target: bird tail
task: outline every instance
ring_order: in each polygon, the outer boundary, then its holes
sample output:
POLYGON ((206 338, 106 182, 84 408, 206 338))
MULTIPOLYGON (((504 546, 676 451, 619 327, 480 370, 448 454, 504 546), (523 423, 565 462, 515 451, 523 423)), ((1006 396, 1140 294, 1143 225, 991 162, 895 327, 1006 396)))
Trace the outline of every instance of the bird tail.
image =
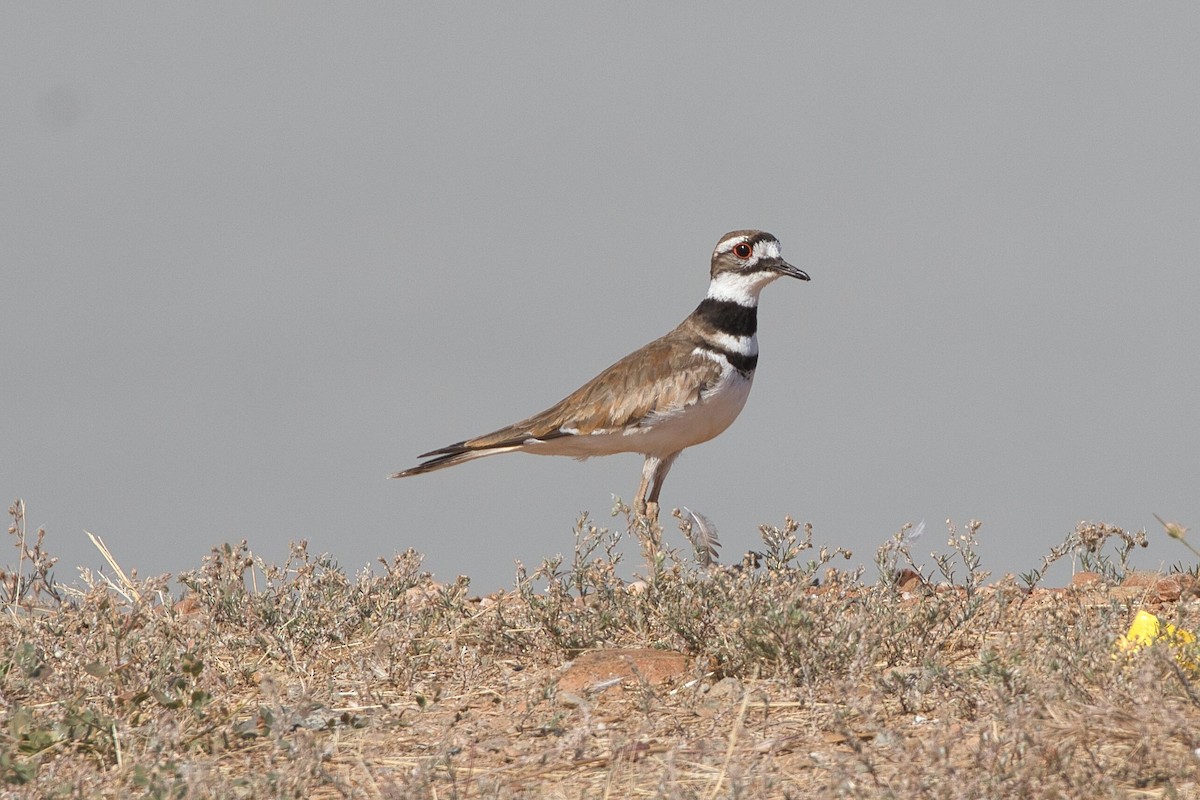
POLYGON ((429 458, 429 460, 408 469, 391 474, 390 478, 402 478, 426 473, 453 466, 487 456, 510 452, 521 449, 521 445, 493 446, 471 446, 465 441, 421 455, 420 458, 429 458))

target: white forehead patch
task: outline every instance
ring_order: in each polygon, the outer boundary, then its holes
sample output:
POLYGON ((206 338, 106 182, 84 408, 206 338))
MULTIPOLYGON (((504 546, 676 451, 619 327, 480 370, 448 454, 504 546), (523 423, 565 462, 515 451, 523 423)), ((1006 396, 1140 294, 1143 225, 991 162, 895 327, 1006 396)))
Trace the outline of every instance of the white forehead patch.
POLYGON ((757 258, 769 257, 770 258, 781 258, 781 251, 779 243, 773 240, 765 240, 757 243, 754 247, 754 253, 757 258))

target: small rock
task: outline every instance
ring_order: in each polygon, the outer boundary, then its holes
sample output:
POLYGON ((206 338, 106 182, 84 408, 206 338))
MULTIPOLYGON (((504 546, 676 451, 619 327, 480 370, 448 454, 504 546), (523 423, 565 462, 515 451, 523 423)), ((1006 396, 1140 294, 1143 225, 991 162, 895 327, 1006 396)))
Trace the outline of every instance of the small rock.
POLYGON ((911 569, 906 568, 898 572, 896 576, 896 583, 901 592, 914 592, 919 588, 922 582, 922 578, 918 573, 911 569))
POLYGON ((1160 601, 1165 602, 1174 602, 1179 600, 1182 594, 1182 588, 1180 582, 1173 577, 1160 579, 1155 585, 1155 590, 1160 601))
POLYGON ((619 648, 588 651, 578 656, 563 674, 558 684, 559 692, 575 693, 588 691, 593 686, 608 684, 603 689, 609 688, 613 685, 631 684, 639 678, 651 684, 655 684, 684 675, 689 667, 689 660, 685 655, 676 652, 646 648, 619 648))
POLYGON ((712 717, 729 710, 736 709, 742 700, 745 689, 741 681, 732 677, 726 677, 709 687, 702 702, 696 709, 701 717, 712 717))
POLYGON ((1097 573, 1090 571, 1083 571, 1073 575, 1070 584, 1072 588, 1080 589, 1094 587, 1101 583, 1101 578, 1097 573))
POLYGON ((556 700, 562 706, 569 708, 573 708, 586 705, 586 701, 578 695, 572 692, 567 692, 559 691, 556 696, 556 700))
POLYGON ((741 699, 743 688, 741 681, 732 677, 726 677, 711 686, 706 693, 706 699, 711 700, 723 700, 732 702, 741 699))

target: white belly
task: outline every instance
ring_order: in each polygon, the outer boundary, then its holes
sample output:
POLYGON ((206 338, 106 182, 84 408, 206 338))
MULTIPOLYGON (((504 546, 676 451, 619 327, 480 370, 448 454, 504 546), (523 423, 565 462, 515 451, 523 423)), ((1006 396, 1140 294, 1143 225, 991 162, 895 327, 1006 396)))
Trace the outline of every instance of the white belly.
POLYGON ((753 382, 734 369, 728 367, 718 383, 702 395, 698 402, 669 413, 652 415, 639 426, 620 431, 565 437, 527 445, 526 452, 549 455, 567 455, 581 458, 625 452, 634 452, 666 458, 686 448, 712 439, 730 426, 745 405, 753 382))
POLYGON ((672 414, 665 415, 640 431, 625 434, 626 438, 637 441, 636 451, 644 454, 666 457, 683 449, 712 439, 730 426, 744 407, 750 392, 752 382, 731 368, 717 386, 703 395, 700 401, 672 414))

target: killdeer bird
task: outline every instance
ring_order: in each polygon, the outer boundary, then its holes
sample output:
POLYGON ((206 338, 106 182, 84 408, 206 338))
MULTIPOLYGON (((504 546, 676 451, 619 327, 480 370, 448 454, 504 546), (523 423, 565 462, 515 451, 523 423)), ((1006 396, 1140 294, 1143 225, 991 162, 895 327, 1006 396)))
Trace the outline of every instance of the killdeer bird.
POLYGON ((782 260, 779 242, 772 234, 746 229, 723 235, 713 252, 708 295, 684 321, 671 332, 624 357, 551 408, 512 425, 420 455, 428 461, 390 476, 398 479, 429 472, 491 455, 516 451, 545 455, 564 455, 580 458, 634 451, 645 456, 642 478, 634 503, 634 512, 643 517, 657 518, 659 494, 668 471, 683 449, 712 439, 726 429, 740 413, 748 397, 758 359, 757 306, 761 289, 782 275, 809 281, 808 274, 782 260))

